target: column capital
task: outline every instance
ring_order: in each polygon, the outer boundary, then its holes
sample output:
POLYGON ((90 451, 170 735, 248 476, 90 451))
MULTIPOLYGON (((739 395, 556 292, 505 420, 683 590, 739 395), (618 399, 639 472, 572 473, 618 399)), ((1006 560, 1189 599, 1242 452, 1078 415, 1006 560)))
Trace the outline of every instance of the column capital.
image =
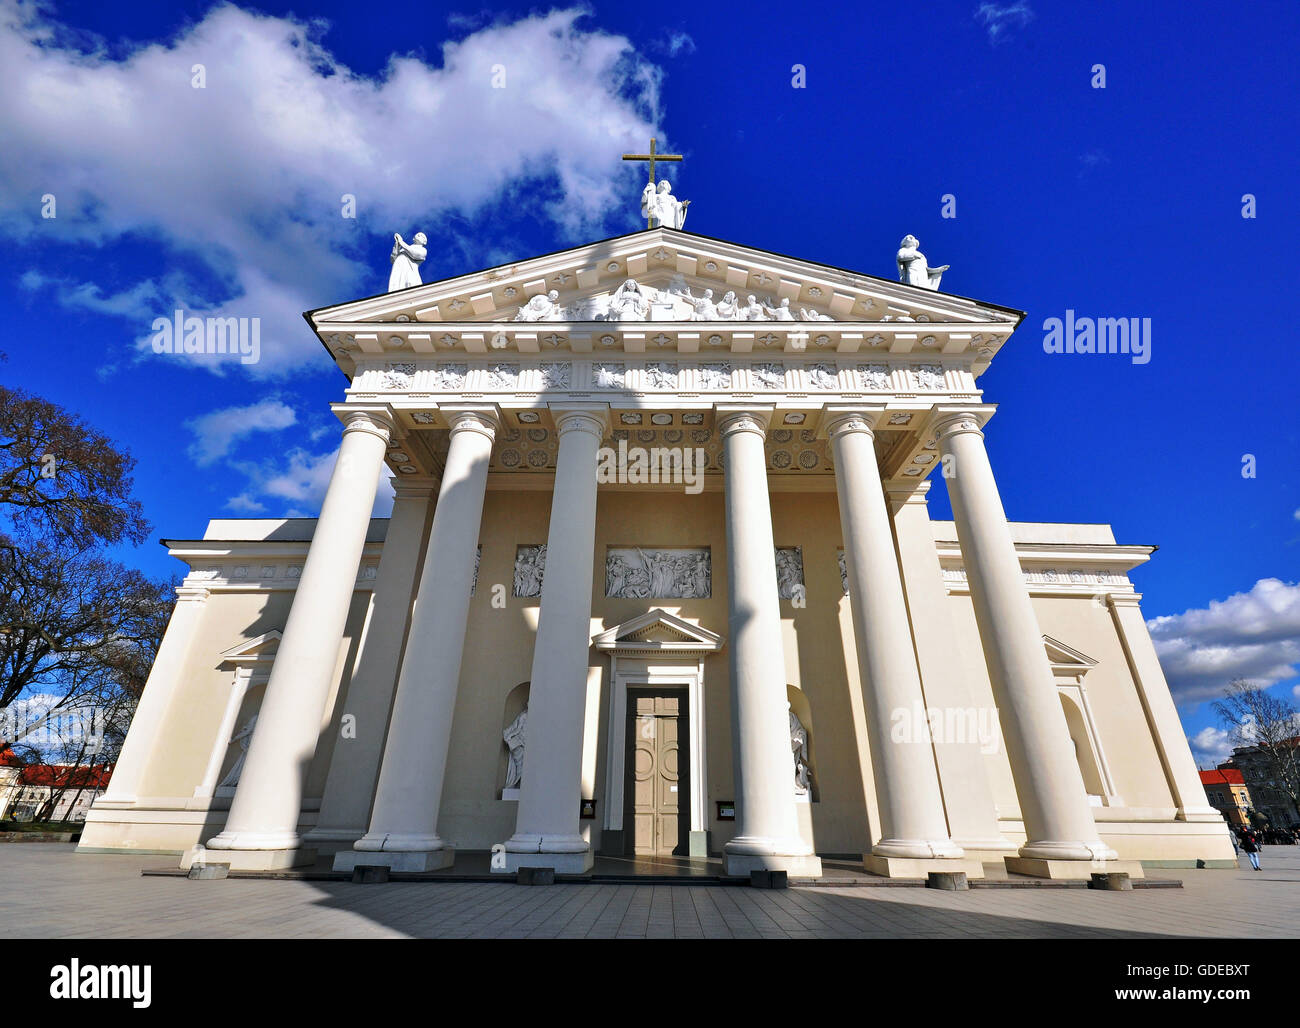
POLYGON ((390 480, 395 494, 395 500, 412 499, 426 499, 434 495, 439 486, 439 480, 431 476, 419 475, 405 475, 401 476, 392 476, 390 480))
POLYGON ((202 604, 210 597, 210 591, 205 586, 195 583, 191 583, 185 580, 175 590, 178 598, 177 603, 185 603, 202 604))
POLYGON ((1110 608, 1125 607, 1140 608, 1140 602, 1143 594, 1132 592, 1128 593, 1109 593, 1105 594, 1106 602, 1110 608))
POLYGON ((752 432, 764 439, 775 408, 770 405, 736 404, 719 404, 714 407, 716 428, 723 438, 737 432, 752 432))
POLYGON ((332 410, 344 425, 344 435, 354 432, 363 432, 377 436, 387 444, 391 440, 398 437, 398 426, 392 410, 386 405, 360 407, 347 403, 331 404, 332 410))
POLYGON ((992 416, 996 409, 995 405, 977 405, 945 406, 941 405, 933 410, 928 427, 935 435, 937 442, 941 443, 953 435, 964 433, 973 433, 983 438, 982 427, 992 416))
POLYGON ((449 427, 449 433, 452 438, 462 432, 475 432, 493 441, 500 426, 500 416, 496 406, 470 405, 458 405, 443 405, 440 410, 449 427))
POLYGON ((884 481, 883 485, 887 501, 892 511, 895 512, 906 504, 928 505, 928 493, 932 485, 930 480, 917 481, 913 478, 905 481, 899 480, 884 481))
POLYGON ((829 405, 824 410, 822 428, 829 440, 851 433, 864 433, 874 439, 874 430, 886 411, 884 405, 829 405))
POLYGON ((558 436, 562 437, 573 431, 584 431, 595 435, 598 441, 603 439, 610 429, 609 409, 607 404, 582 404, 565 403, 549 406, 555 424, 558 436))

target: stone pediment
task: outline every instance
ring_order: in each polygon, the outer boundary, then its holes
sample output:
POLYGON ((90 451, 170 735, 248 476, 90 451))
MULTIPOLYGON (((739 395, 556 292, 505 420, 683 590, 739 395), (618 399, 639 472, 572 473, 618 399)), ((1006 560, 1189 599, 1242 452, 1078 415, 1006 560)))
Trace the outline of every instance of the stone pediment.
POLYGON ((723 637, 657 607, 643 614, 594 636, 592 641, 597 650, 622 654, 656 654, 701 655, 720 651, 725 643, 723 637))
POLYGON ((243 641, 222 652, 220 656, 223 663, 239 666, 252 666, 272 663, 275 658, 281 638, 281 632, 276 629, 255 638, 243 641))
POLYGON ((1098 661, 1067 645, 1045 634, 1043 639, 1050 664, 1055 673, 1065 675, 1082 675, 1097 665, 1098 661))
MULTIPOLYGON (((589 323, 635 321, 691 322, 800 321, 1000 324, 1015 325, 1021 316, 1017 311, 878 277, 788 257, 674 229, 655 228, 478 272, 309 312, 308 319, 322 332, 331 324, 382 323, 428 324, 525 323, 589 323), (629 280, 636 282, 641 298, 627 297, 629 280)), ((436 266, 435 254, 424 267, 436 266)))

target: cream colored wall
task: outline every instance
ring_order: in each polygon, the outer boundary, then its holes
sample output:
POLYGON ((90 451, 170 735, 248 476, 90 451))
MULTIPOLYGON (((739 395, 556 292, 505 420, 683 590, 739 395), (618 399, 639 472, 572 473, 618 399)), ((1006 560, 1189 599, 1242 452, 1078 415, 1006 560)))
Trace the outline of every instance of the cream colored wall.
MULTIPOLYGON (((551 494, 544 491, 490 489, 485 502, 478 587, 472 604, 439 832, 460 848, 485 848, 513 834, 516 803, 498 799, 506 698, 512 689, 529 679, 539 600, 510 597, 516 547, 546 542, 551 494), (505 609, 492 606, 492 586, 504 585, 505 609)), ((839 608, 845 605, 838 572, 839 521, 833 494, 774 494, 772 500, 776 545, 803 547, 808 599, 806 610, 782 602, 787 683, 803 691, 812 709, 811 735, 821 800, 810 806, 812 840, 821 853, 861 853, 871 845, 859 753, 865 742, 860 699, 854 704, 847 676, 854 661, 851 636, 845 636, 839 608)), ((723 494, 605 490, 599 493, 592 598, 592 636, 657 606, 725 636, 728 631, 723 494), (604 554, 608 546, 710 546, 714 586, 710 599, 658 600, 608 599, 604 596, 604 554)), ((708 796, 707 822, 714 851, 730 839, 735 824, 715 820, 717 800, 735 800, 726 651, 705 660, 704 679, 708 796)), ((595 777, 598 819, 582 823, 598 847, 604 814, 610 692, 609 659, 592 649, 588 659, 599 674, 600 691, 595 777)))
POLYGON ((1114 787, 1126 807, 1157 808, 1170 812, 1175 805, 1123 650, 1108 608, 1085 597, 1059 597, 1035 596, 1034 607, 1042 632, 1098 661, 1098 665, 1084 675, 1083 682, 1100 741, 1114 781, 1114 787))
MULTIPOLYGON (((284 629, 293 593, 285 591, 269 592, 214 591, 206 601, 202 619, 179 681, 175 682, 160 735, 167 744, 155 746, 143 778, 142 796, 152 798, 189 798, 201 782, 226 706, 235 672, 231 664, 223 662, 220 653, 271 631, 284 629)), ((324 731, 307 777, 304 796, 319 800, 343 709, 333 701, 345 684, 355 656, 356 643, 370 598, 369 590, 355 592, 343 640, 330 707, 333 711, 329 728, 324 731)), ((242 727, 258 707, 263 685, 251 687, 236 720, 236 728, 242 727)), ((231 765, 232 753, 226 753, 221 774, 231 765)), ((214 806, 226 805, 220 799, 214 806)))

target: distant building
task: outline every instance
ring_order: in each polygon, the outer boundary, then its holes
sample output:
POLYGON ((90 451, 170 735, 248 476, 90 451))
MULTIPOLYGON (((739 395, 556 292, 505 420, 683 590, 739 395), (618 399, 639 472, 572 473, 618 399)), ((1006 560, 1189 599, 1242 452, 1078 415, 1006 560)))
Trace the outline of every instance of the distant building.
POLYGON ((1221 812, 1229 823, 1233 825, 1244 826, 1249 824, 1247 813, 1251 806, 1249 790, 1244 783, 1242 772, 1234 768, 1224 768, 1212 770, 1200 770, 1200 777, 1210 804, 1221 812))
POLYGON ((34 819, 55 792, 60 794, 48 821, 84 821, 92 804, 106 789, 111 776, 111 769, 44 765, 22 765, 10 749, 0 750, 0 820, 28 821, 34 819))
MULTIPOLYGON (((1219 770, 1237 769, 1241 774, 1253 800, 1254 808, 1266 817, 1274 827, 1294 827, 1300 824, 1300 817, 1290 797, 1278 786, 1267 757, 1257 746, 1234 748, 1232 758, 1219 766, 1219 770)), ((1290 747, 1300 746, 1300 736, 1295 736, 1285 741, 1290 747)))

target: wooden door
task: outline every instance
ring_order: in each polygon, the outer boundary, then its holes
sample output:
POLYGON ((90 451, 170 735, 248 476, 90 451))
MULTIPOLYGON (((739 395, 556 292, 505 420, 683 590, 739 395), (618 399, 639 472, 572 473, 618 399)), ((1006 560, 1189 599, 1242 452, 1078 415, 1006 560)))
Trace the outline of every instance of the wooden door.
POLYGON ((627 801, 625 809, 632 822, 629 838, 633 855, 687 854, 689 833, 688 755, 682 752, 682 740, 687 738, 687 703, 685 690, 629 690, 627 760, 627 801))

